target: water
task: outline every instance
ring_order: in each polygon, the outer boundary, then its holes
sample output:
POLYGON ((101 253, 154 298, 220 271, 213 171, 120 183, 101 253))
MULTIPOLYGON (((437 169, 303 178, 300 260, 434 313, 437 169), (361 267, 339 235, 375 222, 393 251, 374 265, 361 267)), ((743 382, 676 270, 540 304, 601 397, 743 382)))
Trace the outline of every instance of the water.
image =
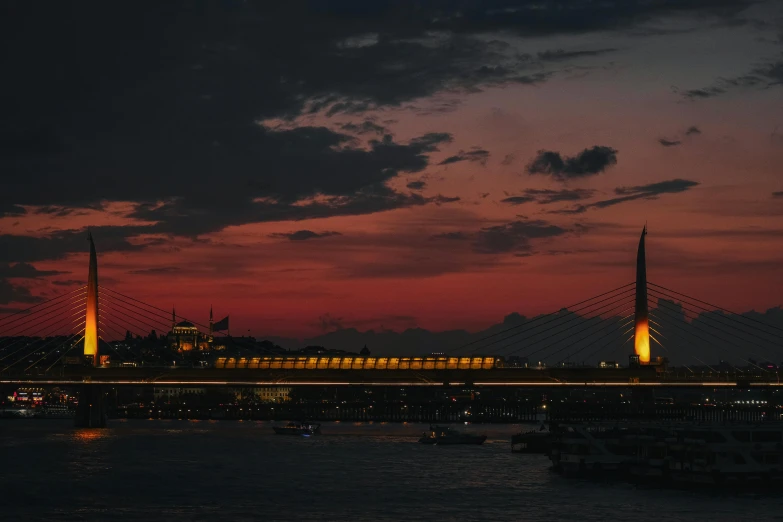
POLYGON ((575 521, 632 520, 636 522, 672 520, 783 520, 783 495, 716 494, 635 487, 624 483, 595 483, 565 479, 549 471, 546 456, 510 454, 509 438, 520 426, 471 426, 469 430, 490 435, 484 446, 424 446, 415 442, 427 425, 323 423, 324 436, 309 438, 274 436, 269 422, 163 421, 113 421, 107 430, 76 430, 68 420, 0 420, 0 521, 128 521, 383 520, 498 520, 575 521))

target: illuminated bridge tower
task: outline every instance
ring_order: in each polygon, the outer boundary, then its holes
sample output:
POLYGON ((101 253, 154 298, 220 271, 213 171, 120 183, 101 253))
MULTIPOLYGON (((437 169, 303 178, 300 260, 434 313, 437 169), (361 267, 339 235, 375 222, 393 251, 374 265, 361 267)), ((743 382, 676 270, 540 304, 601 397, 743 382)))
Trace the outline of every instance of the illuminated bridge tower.
POLYGON ((85 357, 91 357, 93 366, 97 366, 99 362, 98 353, 98 319, 99 315, 98 298, 98 288, 97 257, 95 247, 92 236, 88 232, 88 239, 90 243, 90 253, 87 292, 86 313, 86 318, 84 338, 84 353, 85 357))
POLYGON ((645 238, 647 231, 645 226, 641 235, 638 249, 637 258, 636 288, 635 311, 634 348, 635 357, 636 355, 640 364, 648 364, 650 361, 650 342, 647 291, 645 244, 645 238))

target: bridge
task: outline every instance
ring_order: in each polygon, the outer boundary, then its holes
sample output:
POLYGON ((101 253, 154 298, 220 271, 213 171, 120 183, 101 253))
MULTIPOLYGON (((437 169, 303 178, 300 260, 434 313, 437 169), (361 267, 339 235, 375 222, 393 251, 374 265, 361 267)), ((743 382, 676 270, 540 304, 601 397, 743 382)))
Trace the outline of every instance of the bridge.
MULTIPOLYGON (((442 353, 425 357, 387 356, 341 353, 270 353, 247 339, 215 335, 226 325, 213 323, 211 310, 207 326, 98 284, 98 255, 92 236, 88 236, 90 253, 87 285, 0 319, 0 385, 80 385, 87 403, 100 403, 106 386, 265 387, 269 386, 306 387, 415 387, 628 388, 780 388, 777 362, 783 348, 783 329, 755 317, 739 314, 647 280, 645 228, 638 242, 636 280, 547 314, 493 332, 442 353), (668 355, 686 351, 694 362, 670 368, 668 355), (180 364, 163 362, 173 354, 180 359, 180 364), (154 333, 170 330, 164 341, 154 333), (619 363, 627 353, 628 364, 619 363), (652 357, 653 348, 663 355, 652 357)), ((86 413, 85 422, 93 425, 92 412, 86 413)))

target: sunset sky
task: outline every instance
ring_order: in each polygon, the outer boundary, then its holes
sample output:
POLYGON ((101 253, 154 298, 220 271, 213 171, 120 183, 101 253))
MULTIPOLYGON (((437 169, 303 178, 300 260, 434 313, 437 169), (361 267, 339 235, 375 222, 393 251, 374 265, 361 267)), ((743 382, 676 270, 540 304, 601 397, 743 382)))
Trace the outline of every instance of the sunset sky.
POLYGON ((197 2, 126 3, 118 2, 51 3, 7 2, 0 10, 3 39, 0 134, 0 312, 19 310, 86 283, 89 227, 96 241, 101 285, 205 323, 211 304, 218 318, 231 314, 232 332, 302 338, 340 327, 403 329, 483 329, 512 312, 530 315, 549 312, 633 281, 638 234, 647 222, 648 280, 736 311, 763 310, 783 304, 783 2, 713 0, 513 1, 417 2, 339 0, 328 2, 219 2, 206 9, 197 2))

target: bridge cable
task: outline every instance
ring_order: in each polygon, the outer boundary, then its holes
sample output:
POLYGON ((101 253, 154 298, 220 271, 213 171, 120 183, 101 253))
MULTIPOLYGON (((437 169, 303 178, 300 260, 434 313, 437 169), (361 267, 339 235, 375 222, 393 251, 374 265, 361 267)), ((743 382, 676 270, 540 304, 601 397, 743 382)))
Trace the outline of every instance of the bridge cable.
POLYGON ((51 349, 40 358, 30 365, 23 370, 23 373, 26 373, 31 368, 35 366, 45 358, 52 354, 54 350, 61 347, 78 335, 84 336, 84 329, 80 331, 66 337, 66 338, 63 342, 56 346, 51 349))
MULTIPOLYGON (((34 347, 32 351, 28 352, 27 355, 23 356, 7 366, 6 366, 0 371, 4 371, 9 369, 28 357, 29 357, 39 350, 43 350, 45 347, 50 345, 54 342, 63 337, 62 335, 58 336, 55 336, 49 341, 40 346, 34 347)), ((77 321, 73 321, 71 324, 73 325, 77 321)), ((25 346, 26 348, 29 344, 25 346)), ((73 328, 73 326, 70 327, 73 328)))
MULTIPOLYGON (((679 325, 675 322, 672 322, 671 325, 688 334, 704 342, 709 346, 716 346, 720 349, 729 353, 733 357, 737 358, 753 366, 755 366, 765 372, 769 372, 767 370, 748 360, 741 357, 738 357, 730 352, 724 347, 722 347, 720 343, 714 343, 707 340, 695 333, 679 325)), ((673 316, 665 308, 657 308, 652 311, 650 313, 661 311, 671 319, 679 320, 679 317, 673 316)), ((716 335, 694 326, 691 323, 691 327, 703 332, 707 333, 720 340, 722 339, 716 335)))
POLYGON ((731 314, 735 317, 743 318, 746 320, 754 322, 766 327, 783 332, 783 328, 778 327, 774 325, 740 314, 695 298, 686 295, 656 284, 648 282, 648 284, 678 295, 685 297, 690 300, 698 302, 706 305, 712 307, 712 310, 719 310, 731 314))
MULTIPOLYGON (((144 302, 121 293, 106 287, 100 287, 107 291, 111 292, 132 301, 140 303, 145 306, 164 313, 165 314, 169 314, 170 312, 144 302)), ((207 325, 201 324, 194 321, 186 318, 182 316, 175 315, 175 318, 179 318, 186 321, 190 322, 195 325, 204 328, 209 328, 207 325)))
MULTIPOLYGON (((42 329, 48 329, 47 335, 43 337, 24 337, 16 342, 21 342, 24 340, 29 340, 24 346, 0 358, 0 362, 8 358, 30 346, 32 344, 44 340, 59 329, 65 324, 69 324, 69 332, 72 328, 72 325, 79 319, 72 320, 73 317, 79 315, 81 311, 77 311, 69 316, 54 316, 55 321, 50 323, 42 329), (71 323, 67 323, 70 319, 71 323)), ((9 348, 15 344, 14 342, 9 348)))
MULTIPOLYGON (((697 315, 695 317, 690 323, 693 326, 694 321, 701 321, 706 326, 715 329, 738 339, 743 342, 748 343, 763 350, 768 350, 772 347, 760 345, 756 342, 719 327, 719 326, 707 323, 705 319, 709 319, 719 324, 721 323, 719 319, 714 318, 708 314, 702 314, 685 306, 681 302, 680 305, 681 308, 697 315)), ((658 301, 658 307, 668 307, 672 312, 676 312, 676 308, 666 300, 658 301)), ((763 359, 769 359, 769 357, 765 356, 749 351, 751 354, 763 359)), ((774 345, 774 342, 757 336, 754 336, 770 344, 774 345)), ((732 325, 724 323, 722 324, 732 329, 732 325)), ((773 353, 776 348, 772 348, 773 353)))
MULTIPOLYGON (((616 335, 618 331, 621 331, 629 325, 632 321, 622 324, 622 321, 632 316, 629 315, 624 318, 619 319, 620 324, 610 324, 600 330, 605 331, 609 329, 608 333, 607 333, 596 339, 595 339, 586 345, 571 353, 567 354, 567 356, 556 363, 558 365, 563 362, 568 360, 584 350, 594 345, 600 341, 611 335, 616 335)), ((611 319, 616 319, 613 316, 611 319)), ((583 363, 587 360, 585 359, 583 363)))
MULTIPOLYGON (((522 356, 528 358, 534 355, 550 348, 560 343, 564 343, 569 339, 584 333, 585 332, 594 328, 602 322, 600 321, 596 323, 588 323, 586 327, 576 331, 562 338, 556 340, 544 346, 522 356)), ((548 339, 560 334, 576 326, 584 326, 585 323, 578 323, 570 327, 560 330, 544 339, 548 339)), ((529 345, 510 352, 511 353, 517 353, 538 343, 538 341, 529 345)), ((597 332, 593 332, 587 335, 583 335, 577 342, 585 340, 597 332)), ((624 313, 630 309, 626 308, 619 313, 624 313)), ((608 311, 616 311, 618 307, 608 311)), ((543 356, 541 360, 546 360, 543 356)), ((617 316, 613 316, 612 318, 617 318, 617 316)), ((515 344, 516 342, 510 344, 515 344)))
MULTIPOLYGON (((560 313, 564 310, 562 307, 560 310, 547 314, 538 316, 519 325, 514 326, 470 342, 448 351, 452 352, 457 352, 473 345, 511 331, 522 327, 531 326, 531 324, 560 313)), ((568 306, 565 309, 575 307, 604 296, 612 294, 636 283, 629 283, 620 287, 568 306)), ((575 314, 576 310, 572 311, 567 312, 575 314)), ((545 322, 540 325, 546 324, 550 321, 545 322)), ((559 317, 554 318, 558 319, 559 317)))
MULTIPOLYGON (((69 310, 58 310, 49 312, 40 318, 41 322, 30 326, 18 332, 11 338, 16 340, 4 346, 2 351, 6 351, 18 344, 28 341, 27 346, 36 340, 35 339, 41 337, 36 335, 21 335, 35 328, 39 331, 45 330, 57 324, 61 326, 63 317, 60 313, 67 313, 79 308, 83 305, 79 304, 69 310)), ((49 332, 45 337, 51 335, 56 329, 49 332)), ((0 357, 0 361, 4 360, 7 356, 0 357)), ((66 319, 77 314, 73 314, 69 316, 65 316, 66 319)), ((11 355, 18 352, 20 350, 15 350, 11 355)))
MULTIPOLYGON (((0 320, 0 327, 4 326, 3 322, 10 318, 20 314, 25 314, 25 318, 27 316, 26 312, 49 303, 56 301, 73 293, 86 289, 86 285, 81 287, 80 287, 63 294, 59 295, 37 304, 30 307, 26 309, 17 311, 7 316, 0 320)), ((32 313, 39 313, 40 310, 37 311, 32 313)), ((41 309, 43 310, 47 308, 41 309)))
MULTIPOLYGON (((66 301, 56 304, 61 308, 47 312, 41 316, 31 315, 24 316, 25 321, 23 321, 13 326, 12 328, 18 328, 27 324, 34 321, 40 321, 42 317, 49 316, 57 313, 64 307, 70 306, 74 301, 78 302, 85 301, 86 303, 86 297, 83 293, 82 295, 75 296, 66 301)), ((40 312, 45 309, 41 309, 42 310, 35 313, 40 312)))
POLYGON ((686 304, 699 310, 688 309, 688 311, 696 315, 697 318, 709 318, 716 321, 722 319, 726 321, 732 321, 738 324, 734 326, 728 322, 723 323, 730 327, 768 343, 773 343, 780 342, 782 336, 763 331, 764 334, 774 337, 774 340, 757 335, 755 332, 740 328, 740 326, 750 326, 729 315, 722 314, 718 315, 714 314, 717 310, 713 309, 711 310, 690 302, 679 297, 670 295, 663 291, 651 289, 650 291, 659 299, 663 299, 665 303, 672 300, 684 308, 686 304), (705 314, 701 312, 709 312, 705 314))
MULTIPOLYGON (((491 342, 479 348, 484 350, 491 346, 519 336, 525 336, 499 348, 501 350, 519 342, 524 342, 533 337, 558 329, 563 332, 562 326, 585 318, 576 312, 588 310, 586 313, 596 313, 597 311, 622 301, 630 297, 627 290, 620 293, 582 307, 564 313, 541 323, 530 326, 530 321, 518 326, 528 326, 530 327, 525 330, 511 334, 491 342), (546 325, 551 323, 551 326, 535 333, 533 331, 546 325), (552 324, 558 321, 562 321, 558 324, 552 324), (610 300, 610 303, 602 304, 610 300)), ((548 338, 547 337, 534 341, 533 345, 548 338)), ((582 323, 577 323, 565 329, 566 330, 582 323)), ((504 332, 500 332, 487 337, 492 337, 504 332)), ((514 327, 505 331, 507 331, 519 327, 514 327)), ((562 310, 555 313, 560 314, 562 310)), ((548 314, 549 317, 554 314, 548 314)))
MULTIPOLYGON (((611 321, 612 323, 606 326, 617 327, 617 322, 626 321, 631 315, 622 316, 612 315, 613 316, 601 319, 596 323, 591 323, 589 327, 581 331, 586 331, 598 326, 595 331, 585 335, 575 341, 571 345, 587 341, 591 337, 599 334, 606 328, 599 326, 607 321, 611 321)), ((542 360, 547 360, 562 351, 569 348, 569 345, 566 345, 543 357, 542 360)), ((546 348, 555 346, 566 339, 555 341, 546 347, 542 348, 542 350, 546 350, 546 348)), ((627 308, 618 313, 624 314, 633 308, 627 308)), ((595 318, 590 318, 586 321, 591 321, 595 318)))
MULTIPOLYGON (((580 320, 584 321, 586 317, 577 315, 558 325, 554 325, 536 334, 539 335, 547 333, 554 330, 553 334, 538 339, 532 342, 527 346, 509 353, 516 353, 528 347, 535 345, 576 327, 584 325, 584 322, 577 322, 565 328, 562 326, 576 320, 580 320)), ((608 303, 602 305, 590 312, 597 313, 601 310, 599 314, 608 313, 614 311, 618 308, 625 305, 624 301, 631 297, 627 295, 608 303)), ((527 341, 527 339, 523 339, 514 341, 500 348, 497 350, 501 351, 522 341, 527 341)), ((506 340, 514 336, 510 336, 500 340, 501 341, 506 340)), ((573 334, 566 337, 568 338, 573 336, 573 334)), ((581 331, 575 332, 580 334, 581 331)))
MULTIPOLYGON (((153 328, 157 329, 161 328, 168 329, 170 325, 167 319, 159 315, 151 316, 145 314, 146 310, 133 304, 115 297, 107 293, 101 293, 112 306, 126 310, 127 312, 132 313, 161 325, 162 326, 154 326, 153 328), (128 307, 122 305, 127 305, 131 307, 135 307, 137 310, 128 307)), ((149 323, 144 323, 151 326, 149 323)))

